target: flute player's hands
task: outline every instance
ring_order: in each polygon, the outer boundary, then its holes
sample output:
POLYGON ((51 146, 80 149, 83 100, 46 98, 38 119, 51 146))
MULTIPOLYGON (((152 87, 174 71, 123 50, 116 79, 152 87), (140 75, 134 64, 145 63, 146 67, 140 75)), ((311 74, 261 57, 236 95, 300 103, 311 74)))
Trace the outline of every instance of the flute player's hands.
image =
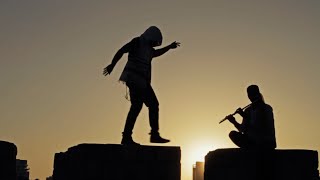
POLYGON ((235 117, 234 119, 233 115, 229 115, 225 117, 225 118, 231 122, 233 124, 237 123, 236 122, 235 117))
POLYGON ((243 118, 244 116, 244 112, 242 108, 238 108, 236 111, 236 113, 242 116, 243 118))

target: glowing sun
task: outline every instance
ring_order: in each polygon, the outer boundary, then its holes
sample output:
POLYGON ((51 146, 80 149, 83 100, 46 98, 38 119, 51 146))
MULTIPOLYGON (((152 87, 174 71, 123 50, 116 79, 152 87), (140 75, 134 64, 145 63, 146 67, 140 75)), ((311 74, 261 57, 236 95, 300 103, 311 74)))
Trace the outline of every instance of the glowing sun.
POLYGON ((200 144, 196 146, 193 147, 190 151, 187 156, 188 156, 189 161, 194 162, 194 163, 198 161, 203 162, 204 162, 205 158, 205 157, 209 151, 213 151, 214 149, 213 145, 211 144, 207 144, 207 143, 205 144, 200 144))

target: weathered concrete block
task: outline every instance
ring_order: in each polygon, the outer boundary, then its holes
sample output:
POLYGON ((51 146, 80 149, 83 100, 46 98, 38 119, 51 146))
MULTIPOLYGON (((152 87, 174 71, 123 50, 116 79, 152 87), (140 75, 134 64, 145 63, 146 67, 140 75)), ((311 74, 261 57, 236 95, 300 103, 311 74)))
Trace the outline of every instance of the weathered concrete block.
POLYGON ((16 178, 16 163, 17 147, 13 143, 2 141, 0 141, 0 179, 3 180, 15 180, 16 178))
POLYGON ((207 154, 205 158, 205 180, 261 180, 265 179, 272 180, 315 180, 318 176, 318 155, 317 151, 307 150, 280 150, 262 151, 254 150, 232 149, 217 149, 219 150, 212 151, 207 154))
POLYGON ((181 172, 181 163, 180 165, 181 154, 180 147, 150 146, 126 146, 114 144, 81 144, 76 146, 69 148, 67 152, 55 154, 53 177, 54 180, 68 180, 72 179, 83 180, 150 180, 180 180, 181 172))

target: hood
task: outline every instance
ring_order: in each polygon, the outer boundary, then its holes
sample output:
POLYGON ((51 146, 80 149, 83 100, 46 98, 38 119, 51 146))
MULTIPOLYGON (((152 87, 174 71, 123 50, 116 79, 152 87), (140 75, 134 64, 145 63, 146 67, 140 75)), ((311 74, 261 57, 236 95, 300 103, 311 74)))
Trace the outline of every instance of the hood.
POLYGON ((159 47, 162 43, 162 38, 163 40, 162 35, 160 29, 155 26, 152 26, 148 28, 140 37, 146 40, 146 41, 153 42, 157 42, 157 44, 159 47))

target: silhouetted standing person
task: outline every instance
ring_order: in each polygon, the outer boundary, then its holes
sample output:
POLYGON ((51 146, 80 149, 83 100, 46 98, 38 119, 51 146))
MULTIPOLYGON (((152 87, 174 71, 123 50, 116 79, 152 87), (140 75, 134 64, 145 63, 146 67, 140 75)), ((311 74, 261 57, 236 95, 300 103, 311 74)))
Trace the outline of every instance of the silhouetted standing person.
POLYGON ((133 142, 132 135, 132 131, 138 115, 144 103, 149 109, 149 122, 151 127, 150 138, 150 142, 155 143, 168 143, 170 140, 162 138, 159 133, 159 103, 151 85, 151 65, 152 59, 162 55, 171 49, 176 49, 181 43, 174 42, 164 48, 158 49, 153 48, 162 44, 162 35, 160 30, 156 26, 151 26, 139 37, 135 37, 128 43, 118 50, 113 59, 110 65, 104 68, 104 72, 103 73, 105 76, 111 73, 116 64, 125 53, 129 53, 127 63, 120 77, 120 81, 125 82, 128 88, 129 88, 131 104, 130 110, 127 116, 121 144, 135 145, 139 143, 133 142))
POLYGON ((247 90, 248 97, 252 103, 252 105, 243 111, 241 108, 237 109, 237 113, 243 117, 242 124, 238 123, 232 115, 226 117, 239 131, 231 131, 229 135, 230 139, 238 146, 241 148, 254 148, 271 149, 275 149, 276 147, 275 129, 274 124, 273 110, 271 106, 265 103, 262 94, 261 94, 257 85, 250 85, 247 90))

